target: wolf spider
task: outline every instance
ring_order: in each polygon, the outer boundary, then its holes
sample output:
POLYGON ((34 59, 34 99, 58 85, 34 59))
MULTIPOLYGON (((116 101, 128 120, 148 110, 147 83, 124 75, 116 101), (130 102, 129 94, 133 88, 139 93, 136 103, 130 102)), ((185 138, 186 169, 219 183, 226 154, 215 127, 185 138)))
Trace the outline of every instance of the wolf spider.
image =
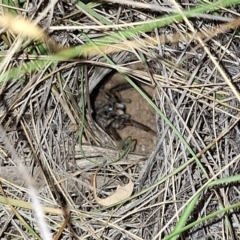
POLYGON ((95 107, 95 114, 94 118, 98 125, 108 133, 114 139, 118 141, 122 139, 121 138, 117 131, 122 129, 127 126, 133 126, 143 130, 147 132, 154 132, 152 129, 132 119, 131 120, 131 115, 127 114, 124 103, 129 103, 132 101, 129 99, 123 99, 119 93, 121 91, 126 89, 131 88, 131 85, 127 83, 128 84, 122 84, 112 88, 109 90, 102 88, 101 91, 103 92, 104 96, 107 101, 95 107))

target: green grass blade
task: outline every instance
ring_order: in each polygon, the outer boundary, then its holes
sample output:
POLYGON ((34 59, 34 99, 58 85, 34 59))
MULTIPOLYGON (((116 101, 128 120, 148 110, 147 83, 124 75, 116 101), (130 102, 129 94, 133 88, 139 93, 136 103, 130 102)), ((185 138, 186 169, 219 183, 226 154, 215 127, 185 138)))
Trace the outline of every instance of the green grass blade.
POLYGON ((207 220, 211 219, 223 213, 225 213, 232 209, 236 208, 240 206, 240 202, 237 203, 223 208, 208 215, 202 218, 201 218, 194 222, 185 226, 186 223, 189 217, 192 213, 194 209, 201 194, 208 188, 215 186, 224 185, 233 183, 238 182, 240 181, 240 175, 236 175, 232 176, 215 180, 206 185, 201 191, 201 192, 197 193, 196 195, 191 202, 187 206, 176 225, 172 233, 167 237, 163 239, 165 240, 169 240, 169 239, 173 240, 178 239, 179 235, 180 234, 189 229, 190 229, 195 226, 202 223, 207 220))
MULTIPOLYGON (((107 44, 111 44, 116 43, 124 39, 132 39, 135 34, 139 34, 150 31, 156 28, 165 26, 176 21, 181 21, 183 18, 182 14, 174 14, 157 19, 150 22, 145 23, 141 23, 141 26, 136 27, 132 27, 131 29, 124 30, 113 33, 109 36, 102 37, 95 40, 94 41, 97 47, 100 47, 107 44)), ((93 52, 93 44, 86 44, 70 48, 62 51, 54 55, 45 56, 46 61, 63 61, 81 56, 85 53, 93 52)), ((202 6, 194 8, 188 11, 183 11, 183 14, 187 17, 197 16, 197 14, 209 11, 213 11, 221 7, 226 7, 235 4, 240 3, 240 0, 223 1, 223 0, 215 3, 207 4, 203 4, 202 6)), ((4 79, 8 80, 12 78, 12 77, 16 77, 18 72, 19 72, 19 68, 14 68, 7 71, 4 75, 0 77, 0 83, 4 79)), ((79 6, 81 6, 89 11, 96 18, 100 20, 107 25, 111 23, 110 22, 90 8, 86 8, 86 5, 78 1, 79 6)), ((32 62, 26 65, 26 67, 22 73, 30 73, 35 70, 36 70, 35 65, 32 60, 32 62)), ((45 60, 36 60, 36 65, 42 66, 43 69, 46 65, 45 60)))

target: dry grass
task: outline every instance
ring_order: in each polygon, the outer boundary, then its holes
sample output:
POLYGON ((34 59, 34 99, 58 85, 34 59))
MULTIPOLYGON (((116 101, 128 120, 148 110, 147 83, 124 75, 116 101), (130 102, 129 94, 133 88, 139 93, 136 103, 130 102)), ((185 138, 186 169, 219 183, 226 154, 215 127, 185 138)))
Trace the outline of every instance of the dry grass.
MULTIPOLYGON (((239 121, 239 92, 240 60, 238 19, 231 24, 227 22, 238 18, 239 6, 235 5, 229 8, 217 10, 213 13, 203 14, 195 18, 185 19, 148 32, 136 35, 131 41, 101 48, 113 60, 114 66, 101 54, 93 53, 82 59, 76 58, 60 62, 50 61, 42 68, 23 75, 21 70, 10 81, 0 82, 0 121, 3 128, 0 128, 0 239, 49 239, 48 230, 55 239, 166 239, 178 224, 183 221, 182 227, 189 226, 178 238, 183 239, 238 239, 240 235, 239 212, 239 178, 233 179, 227 177, 239 175, 239 146, 240 142, 239 121), (158 141, 154 151, 149 155, 142 155, 129 151, 131 143, 127 142, 122 147, 94 123, 91 113, 90 104, 93 90, 99 87, 108 74, 119 71, 132 79, 153 86, 155 90, 154 101, 156 105, 175 127, 199 158, 199 162, 193 159, 186 145, 166 121, 157 115, 158 141), (98 166, 102 166, 97 176, 98 196, 108 197, 118 184, 124 185, 131 179, 134 183, 134 191, 131 198, 113 206, 105 207, 99 206, 93 196, 93 177, 98 166), (182 220, 183 212, 194 202, 186 221, 182 220), (133 71, 131 67, 132 63, 141 63, 142 69, 133 71), (217 179, 227 179, 220 184, 213 181, 217 179), (201 220, 210 214, 214 214, 207 219, 201 220), (214 187, 209 188, 208 183, 213 183, 214 187), (219 209, 223 209, 220 215, 219 209)), ((83 8, 84 4, 79 2, 73 4, 67 1, 51 2, 39 1, 35 4, 20 4, 16 13, 25 15, 47 31, 39 38, 45 41, 45 45, 38 42, 27 41, 11 31, 1 29, 1 66, 2 74, 14 68, 23 69, 32 59, 43 59, 47 54, 88 42, 88 38, 93 41, 102 36, 111 35, 112 31, 108 25, 130 26, 134 23, 154 19, 162 14, 173 12, 200 4, 198 1, 184 1, 180 3, 169 1, 162 3, 156 1, 148 3, 142 1, 135 4, 124 1, 130 6, 107 2, 98 2, 88 3, 88 8, 83 8), (46 11, 46 16, 39 14, 46 11)), ((2 14, 7 12, 6 7, 0 5, 2 14)))

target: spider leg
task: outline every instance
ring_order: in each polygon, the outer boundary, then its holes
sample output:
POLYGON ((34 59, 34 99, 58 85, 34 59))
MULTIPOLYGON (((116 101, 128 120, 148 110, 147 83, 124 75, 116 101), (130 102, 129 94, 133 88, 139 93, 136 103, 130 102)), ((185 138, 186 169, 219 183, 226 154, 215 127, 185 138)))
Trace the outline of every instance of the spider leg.
POLYGON ((121 110, 119 108, 116 112, 116 116, 115 116, 114 120, 111 125, 112 125, 112 127, 119 130, 123 129, 126 125, 125 122, 132 117, 130 116, 132 115, 127 114, 121 110))
POLYGON ((129 83, 122 83, 124 84, 120 84, 115 86, 110 89, 110 92, 114 94, 121 91, 131 88, 132 88, 131 84, 129 83))
POLYGON ((130 119, 126 119, 123 124, 125 126, 123 127, 128 126, 133 126, 142 130, 147 131, 145 132, 150 132, 155 134, 155 131, 150 128, 147 126, 134 120, 129 118, 130 119))
POLYGON ((131 99, 123 98, 122 97, 119 92, 115 92, 117 93, 114 93, 115 97, 117 98, 119 102, 124 103, 131 103, 131 99))
POLYGON ((131 103, 131 100, 130 99, 126 99, 122 98, 120 93, 119 92, 133 87, 128 83, 123 83, 125 84, 120 84, 109 89, 109 92, 114 95, 119 102, 124 103, 131 103))
POLYGON ((115 128, 111 125, 109 125, 106 129, 106 131, 110 137, 111 136, 114 140, 119 141, 123 140, 122 139, 118 133, 116 129, 117 128, 115 128))

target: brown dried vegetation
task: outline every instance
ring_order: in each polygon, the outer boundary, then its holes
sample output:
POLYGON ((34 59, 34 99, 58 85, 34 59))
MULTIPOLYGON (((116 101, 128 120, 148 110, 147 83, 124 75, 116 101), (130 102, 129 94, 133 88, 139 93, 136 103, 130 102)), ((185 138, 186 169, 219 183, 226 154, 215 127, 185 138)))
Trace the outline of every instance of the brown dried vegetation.
MULTIPOLYGON (((238 24, 236 20, 230 28, 229 22, 237 18, 238 5, 226 9, 216 10, 216 15, 202 14, 198 17, 172 24, 138 36, 125 48, 123 43, 113 46, 114 51, 108 55, 114 61, 115 66, 107 63, 102 55, 91 54, 83 59, 76 59, 50 64, 42 69, 26 74, 18 74, 10 81, 0 83, 0 122, 3 127, 0 132, 0 239, 20 238, 29 239, 34 237, 27 224, 39 235, 43 234, 29 200, 32 195, 40 202, 46 217, 46 223, 56 239, 162 239, 170 234, 188 202, 200 187, 210 178, 220 178, 239 174, 239 95, 234 94, 239 92, 240 60, 238 24), (124 103, 124 108, 120 107, 124 114, 130 114, 132 119, 152 129, 155 133, 145 131, 134 126, 127 126, 120 130, 115 129, 122 139, 117 141, 112 134, 97 124, 94 114, 95 107, 99 102, 110 100, 101 95, 101 88, 110 89, 120 83, 126 83, 125 79, 118 71, 124 73, 138 84, 148 95, 173 124, 186 140, 195 153, 204 152, 200 159, 205 172, 194 162, 171 175, 173 171, 185 164, 192 156, 170 127, 133 87, 119 92, 121 99, 130 99, 132 103, 124 103), (117 185, 127 185, 131 180, 134 184, 133 198, 117 206, 101 208, 93 194, 94 180, 97 180, 97 194, 99 198, 106 198, 114 192, 117 185), (123 48, 121 52, 116 52, 117 46, 123 48), (196 30, 194 34, 186 34, 191 32, 191 27, 196 30), (166 41, 160 42, 162 35, 166 41), (137 141, 129 141, 129 136, 137 141), (206 149, 213 142, 213 147, 206 149)), ((35 1, 21 5, 17 11, 19 15, 25 15, 44 29, 45 50, 51 53, 86 43, 85 33, 92 40, 111 33, 95 15, 90 15, 88 9, 92 10, 111 24, 129 24, 152 19, 161 14, 168 14, 173 7, 172 1, 138 1, 145 4, 146 8, 141 8, 107 2, 84 1, 88 7, 83 9, 84 3, 61 0, 50 6, 47 1, 35 1), (156 4, 161 10, 156 11, 146 7, 156 4), (47 6, 49 8, 46 15, 40 15, 47 6), (81 31, 75 26, 83 26, 81 31), (91 26, 104 26, 98 29, 91 26), (65 26, 65 30, 59 29, 65 26)), ((39 57, 46 56, 37 42, 25 42, 16 35, 3 29, 1 37, 1 68, 3 72, 14 67, 23 68, 23 64, 39 57)), ((235 210, 230 213, 204 222, 183 233, 182 239, 225 239, 239 239, 239 212, 235 210)), ((239 202, 239 184, 233 184, 206 190, 188 220, 189 224, 223 207, 239 202)), ((182 10, 198 4, 201 1, 177 1, 182 10)), ((1 5, 2 11, 7 10, 1 5)))

